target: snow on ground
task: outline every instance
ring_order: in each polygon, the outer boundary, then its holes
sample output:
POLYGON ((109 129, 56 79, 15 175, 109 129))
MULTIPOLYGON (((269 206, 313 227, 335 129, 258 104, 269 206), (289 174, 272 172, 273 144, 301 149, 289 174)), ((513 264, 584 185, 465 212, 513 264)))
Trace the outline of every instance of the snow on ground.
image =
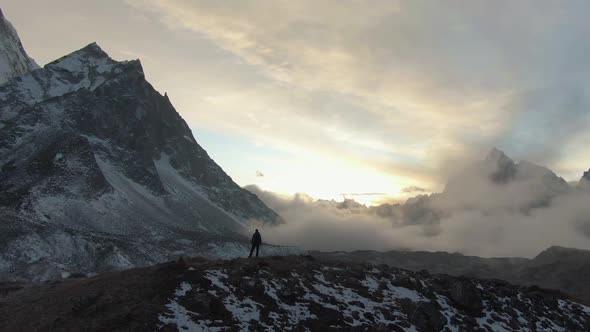
POLYGON ((370 292, 373 293, 379 288, 379 284, 377 280, 374 277, 370 276, 366 276, 364 280, 361 281, 361 284, 369 289, 370 292))
MULTIPOLYGON (((189 268, 192 283, 200 286, 195 290, 188 281, 180 283, 163 313, 159 317, 161 323, 178 322, 180 330, 222 330, 227 329, 277 331, 313 330, 320 326, 340 329, 376 327, 397 328, 406 331, 428 330, 435 324, 437 328, 449 332, 472 330, 478 326, 487 331, 499 332, 566 331, 565 326, 586 326, 588 319, 588 308, 567 300, 559 300, 557 312, 541 302, 526 301, 538 296, 533 293, 513 292, 511 296, 496 296, 497 286, 490 282, 478 281, 477 293, 482 299, 483 310, 479 312, 469 312, 448 295, 452 284, 457 281, 447 276, 442 276, 447 283, 441 282, 440 276, 428 277, 413 275, 407 271, 392 269, 384 271, 340 268, 319 263, 308 263, 301 257, 293 263, 282 259, 240 260, 221 263, 216 261, 213 266, 189 268), (196 308, 210 308, 213 300, 228 312, 209 310, 207 315, 191 312, 191 304, 197 303, 196 308), (526 315, 514 307, 526 308, 526 315)), ((517 286, 507 286, 514 290, 517 286)))
POLYGON ((276 324, 286 316, 286 319, 291 325, 295 325, 302 321, 317 318, 317 316, 311 313, 309 309, 309 305, 303 302, 297 302, 293 305, 287 304, 280 299, 276 293, 285 287, 274 280, 262 280, 262 284, 264 285, 265 293, 273 299, 278 306, 286 312, 285 316, 279 313, 273 312, 269 315, 272 317, 276 324))
POLYGON ((384 295, 394 299, 406 298, 411 300, 414 302, 423 301, 428 300, 416 291, 403 287, 393 286, 390 281, 386 281, 387 289, 383 291, 384 295))
POLYGON ((229 294, 223 299, 223 303, 226 309, 231 313, 233 318, 237 321, 241 331, 246 331, 250 330, 251 321, 259 322, 260 318, 260 309, 263 305, 246 296, 241 298, 235 295, 236 290, 233 286, 225 284, 224 280, 228 278, 226 274, 217 270, 213 270, 205 272, 205 278, 212 282, 213 286, 222 290, 229 294))
POLYGON ((183 281, 180 286, 175 291, 174 298, 170 299, 166 306, 168 312, 160 314, 158 318, 161 324, 161 327, 167 324, 175 324, 179 330, 184 331, 196 332, 207 331, 224 331, 220 328, 212 327, 212 321, 205 319, 195 320, 194 316, 198 318, 199 314, 188 310, 178 302, 182 297, 186 296, 187 292, 192 289, 191 285, 183 281))
POLYGON ((231 293, 231 290, 226 286, 222 280, 228 278, 228 276, 222 272, 220 271, 214 270, 212 271, 206 271, 205 278, 211 281, 212 285, 225 291, 226 292, 231 293))
MULTIPOLYGON (((327 296, 332 299, 337 303, 338 310, 341 311, 346 319, 343 323, 352 326, 359 326, 369 324, 382 323, 386 324, 399 322, 396 320, 392 320, 386 319, 381 311, 391 311, 398 298, 409 297, 413 300, 422 298, 411 290, 400 287, 394 287, 389 284, 387 289, 383 291, 383 300, 378 302, 372 300, 359 294, 352 289, 341 285, 332 283, 327 281, 323 273, 316 271, 314 277, 319 283, 312 283, 313 289, 319 294, 327 296), (372 316, 373 320, 367 319, 368 315, 372 316)), ((401 313, 394 310, 393 314, 400 320, 407 318, 401 313)))

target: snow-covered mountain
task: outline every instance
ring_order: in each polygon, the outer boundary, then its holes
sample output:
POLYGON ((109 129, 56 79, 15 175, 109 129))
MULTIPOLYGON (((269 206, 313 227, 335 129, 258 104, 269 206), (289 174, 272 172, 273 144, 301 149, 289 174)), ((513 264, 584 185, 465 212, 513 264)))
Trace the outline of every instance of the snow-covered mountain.
POLYGON ((35 61, 28 56, 23 47, 17 32, 9 21, 4 16, 0 8, 0 84, 4 83, 10 79, 10 78, 18 76, 28 71, 39 68, 35 61))
POLYGON ((59 330, 74 331, 82 328, 93 331, 128 331, 132 330, 169 331, 413 331, 422 332, 445 331, 588 331, 590 327, 590 307, 577 303, 561 293, 533 287, 514 286, 499 280, 481 280, 407 271, 387 266, 315 260, 312 256, 289 256, 257 259, 241 259, 229 261, 212 261, 192 259, 145 268, 105 274, 89 279, 76 279, 33 287, 14 285, 0 307, 0 321, 6 330, 59 330))
MULTIPOLYGON (((180 253, 233 256, 246 254, 247 239, 243 235, 251 222, 275 224, 281 222, 280 217, 253 194, 239 187, 208 155, 196 142, 187 124, 176 111, 166 95, 162 96, 146 80, 139 60, 116 62, 94 43, 37 69, 13 78, 0 87, 0 217, 3 229, 0 238, 0 272, 12 271, 16 274, 37 278, 45 277, 37 268, 51 274, 61 270, 91 273, 107 269, 155 263, 180 253)), ((267 247, 268 251, 285 249, 267 247)))

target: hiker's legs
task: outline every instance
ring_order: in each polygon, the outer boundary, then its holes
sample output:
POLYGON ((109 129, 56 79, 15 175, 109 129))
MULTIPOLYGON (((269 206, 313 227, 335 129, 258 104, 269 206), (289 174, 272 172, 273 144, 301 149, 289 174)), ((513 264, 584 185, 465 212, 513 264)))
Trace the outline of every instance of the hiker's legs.
POLYGON ((254 243, 251 248, 251 250, 249 256, 250 257, 252 257, 253 252, 255 247, 254 243))
POLYGON ((260 245, 256 245, 256 257, 258 257, 259 253, 259 249, 260 245))

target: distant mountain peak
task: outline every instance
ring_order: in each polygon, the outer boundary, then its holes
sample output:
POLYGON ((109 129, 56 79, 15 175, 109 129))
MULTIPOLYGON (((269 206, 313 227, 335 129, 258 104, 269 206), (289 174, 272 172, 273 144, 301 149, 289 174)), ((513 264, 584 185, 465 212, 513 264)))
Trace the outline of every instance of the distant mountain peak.
POLYGON ((515 175, 517 171, 516 164, 512 159, 507 156, 504 152, 494 147, 488 154, 483 162, 484 166, 490 173, 490 179, 497 183, 504 183, 510 181, 515 175))
POLYGON ((495 147, 490 150, 485 159, 485 161, 489 162, 502 163, 502 164, 507 163, 514 163, 514 161, 506 155, 503 151, 498 149, 495 147))
POLYGON ((488 184, 502 185, 518 181, 522 184, 527 183, 540 189, 531 194, 530 205, 527 203, 522 210, 527 210, 532 206, 541 206, 547 203, 550 198, 558 194, 568 191, 570 188, 566 181, 558 176, 548 168, 524 160, 517 163, 503 152, 503 151, 493 147, 484 159, 474 163, 466 167, 460 172, 449 178, 444 193, 455 195, 460 195, 463 193, 480 192, 483 190, 496 190, 488 184))

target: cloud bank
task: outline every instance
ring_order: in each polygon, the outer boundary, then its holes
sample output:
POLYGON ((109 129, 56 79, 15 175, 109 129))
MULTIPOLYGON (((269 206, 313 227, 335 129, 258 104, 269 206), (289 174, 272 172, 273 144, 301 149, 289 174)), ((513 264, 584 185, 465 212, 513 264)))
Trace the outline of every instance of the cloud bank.
POLYGON ((504 164, 495 160, 480 162, 468 167, 449 182, 444 192, 438 194, 417 196, 408 200, 405 204, 386 204, 369 208, 350 199, 343 202, 316 200, 306 195, 281 196, 250 185, 246 188, 256 194, 269 206, 285 218, 286 224, 275 227, 264 227, 265 240, 271 242, 298 245, 308 249, 329 251, 338 250, 378 250, 401 249, 459 252, 466 254, 490 257, 506 256, 532 257, 552 245, 590 249, 590 191, 577 187, 572 187, 548 169, 525 161, 516 164, 509 160, 504 164))

